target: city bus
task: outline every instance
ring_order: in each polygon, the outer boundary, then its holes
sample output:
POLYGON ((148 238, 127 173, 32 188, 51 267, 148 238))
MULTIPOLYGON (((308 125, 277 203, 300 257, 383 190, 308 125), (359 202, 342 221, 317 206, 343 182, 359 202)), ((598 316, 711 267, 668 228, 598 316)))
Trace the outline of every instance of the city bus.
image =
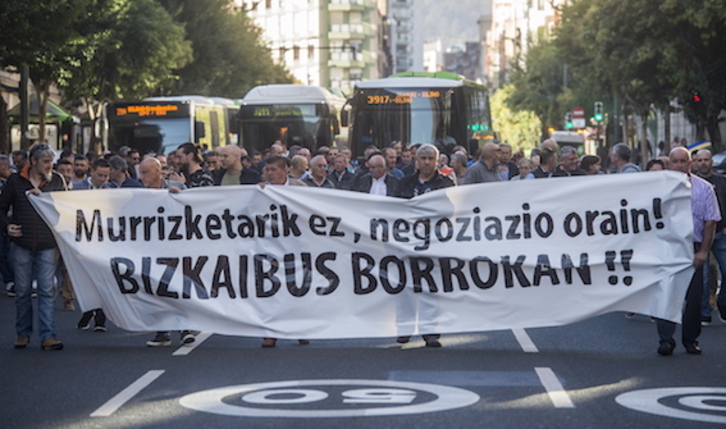
POLYGON ((102 141, 103 147, 116 153, 122 145, 137 149, 142 153, 168 154, 184 142, 194 142, 209 150, 229 144, 236 144, 238 139, 235 132, 236 127, 233 122, 238 107, 232 100, 199 96, 176 96, 172 97, 153 97, 138 101, 122 101, 106 104, 97 134, 102 141))
POLYGON ((350 146, 354 157, 361 157, 368 146, 384 147, 397 140, 407 145, 429 143, 436 145, 442 152, 449 152, 456 144, 465 147, 471 156, 486 142, 495 141, 495 135, 492 130, 487 88, 454 73, 444 72, 405 72, 387 78, 357 82, 350 103, 352 108, 350 122, 350 146))
POLYGON ((289 147, 296 145, 308 147, 313 153, 319 146, 334 146, 338 139, 345 141, 347 130, 340 127, 340 115, 346 103, 345 98, 322 87, 285 84, 258 86, 250 90, 242 100, 238 115, 240 145, 251 152, 255 150, 262 152, 271 146, 275 141, 280 140, 289 147))

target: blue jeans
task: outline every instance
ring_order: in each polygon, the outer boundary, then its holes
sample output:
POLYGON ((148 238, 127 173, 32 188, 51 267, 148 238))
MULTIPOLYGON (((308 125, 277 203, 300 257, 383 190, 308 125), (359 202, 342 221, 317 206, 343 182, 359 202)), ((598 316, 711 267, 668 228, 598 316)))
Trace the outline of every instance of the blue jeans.
POLYGON ((15 267, 16 309, 16 330, 18 336, 31 337, 33 330, 33 308, 31 296, 32 283, 35 278, 38 284, 38 303, 39 337, 41 341, 54 335, 54 304, 56 293, 53 283, 53 278, 56 268, 56 248, 37 251, 31 251, 15 244, 11 244, 11 253, 15 267))
MULTIPOLYGON (((721 277, 721 288, 718 297, 718 306, 721 311, 722 315, 726 315, 726 293, 723 285, 726 280, 726 235, 721 232, 717 232, 712 246, 711 251, 717 261, 721 277)), ((701 305, 701 317, 711 317, 712 309, 709 302, 710 296, 710 275, 716 275, 715 271, 711 273, 709 268, 705 267, 704 272, 703 295, 701 305)))

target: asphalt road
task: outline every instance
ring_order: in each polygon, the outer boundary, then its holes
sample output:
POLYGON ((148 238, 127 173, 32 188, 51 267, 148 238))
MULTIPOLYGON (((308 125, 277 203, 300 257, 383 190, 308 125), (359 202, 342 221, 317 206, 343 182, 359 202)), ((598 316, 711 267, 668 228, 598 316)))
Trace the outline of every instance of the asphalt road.
POLYGON ((293 341, 279 341, 276 349, 260 349, 260 339, 202 334, 193 346, 179 346, 179 336, 174 334, 172 347, 147 348, 144 343, 153 334, 126 332, 110 324, 106 334, 75 329, 81 312, 56 311, 57 336, 66 344, 61 352, 41 351, 36 337, 26 349, 14 350, 14 300, 0 295, 0 427, 7 428, 289 428, 464 428, 485 427, 508 428, 646 428, 716 427, 726 424, 726 324, 719 321, 704 329, 700 340, 705 353, 699 356, 687 355, 680 345, 672 357, 658 357, 655 325, 644 315, 628 321, 618 312, 564 327, 442 336, 443 349, 425 348, 420 337, 401 347, 394 339, 343 340, 314 341, 305 347, 293 341))

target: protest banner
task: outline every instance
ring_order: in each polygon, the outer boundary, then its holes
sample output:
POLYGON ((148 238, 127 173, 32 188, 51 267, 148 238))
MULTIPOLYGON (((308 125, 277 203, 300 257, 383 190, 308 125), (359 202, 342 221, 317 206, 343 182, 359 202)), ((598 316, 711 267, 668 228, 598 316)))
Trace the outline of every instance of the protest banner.
POLYGON ((132 331, 201 330, 230 335, 288 338, 340 338, 387 337, 425 333, 450 333, 564 325, 612 311, 632 311, 679 322, 681 305, 693 271, 692 225, 689 182, 685 175, 673 172, 646 173, 469 185, 432 192, 408 201, 338 190, 274 186, 236 186, 189 189, 173 195, 165 190, 127 189, 45 193, 30 200, 53 229, 83 311, 101 307, 119 327, 132 331))

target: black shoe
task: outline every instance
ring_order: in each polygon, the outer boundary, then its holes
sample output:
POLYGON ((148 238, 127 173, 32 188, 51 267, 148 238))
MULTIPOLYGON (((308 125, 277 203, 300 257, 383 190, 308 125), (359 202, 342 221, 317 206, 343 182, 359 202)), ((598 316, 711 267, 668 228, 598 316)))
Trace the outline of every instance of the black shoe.
POLYGON ((701 326, 705 327, 710 325, 712 322, 712 317, 710 316, 703 316, 701 319, 701 326))
POLYGON ((77 324, 77 328, 83 330, 87 330, 89 329, 91 324, 91 320, 93 319, 94 315, 93 311, 88 312, 84 313, 81 319, 77 324))
POLYGON ((664 356, 669 356, 673 354, 674 347, 675 346, 670 343, 665 342, 661 343, 657 351, 659 355, 664 356))
POLYGON ((96 324, 94 328, 94 331, 97 332, 107 332, 107 328, 102 324, 96 324))
POLYGON ((426 342, 426 347, 437 348, 443 347, 442 346, 442 344, 437 340, 439 339, 427 339, 426 342))
POLYGON ((411 337, 409 336, 401 336, 397 338, 397 343, 404 344, 409 342, 411 337))
POLYGON ((699 343, 692 343, 690 344, 685 344, 684 347, 686 348, 686 352, 689 354, 700 355, 702 352, 702 350, 698 344, 699 343))

